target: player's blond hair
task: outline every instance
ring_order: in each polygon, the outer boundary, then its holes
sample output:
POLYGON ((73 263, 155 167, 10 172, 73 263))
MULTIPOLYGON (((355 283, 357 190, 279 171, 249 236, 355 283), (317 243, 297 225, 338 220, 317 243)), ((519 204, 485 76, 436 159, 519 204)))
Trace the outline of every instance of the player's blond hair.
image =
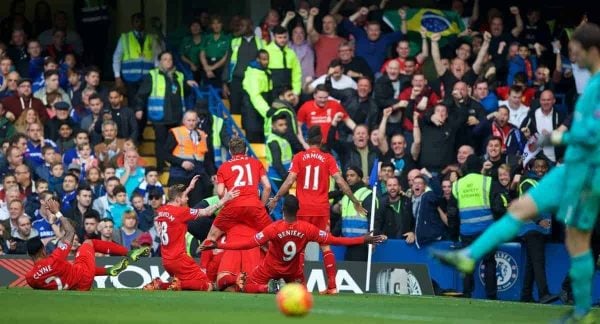
POLYGON ((243 154, 247 153, 246 152, 246 145, 245 141, 241 138, 236 136, 229 141, 229 150, 232 155, 243 154))
POLYGON ((171 186, 168 188, 167 199, 168 197, 168 202, 173 202, 177 198, 182 196, 186 189, 185 185, 181 184, 176 184, 171 186))

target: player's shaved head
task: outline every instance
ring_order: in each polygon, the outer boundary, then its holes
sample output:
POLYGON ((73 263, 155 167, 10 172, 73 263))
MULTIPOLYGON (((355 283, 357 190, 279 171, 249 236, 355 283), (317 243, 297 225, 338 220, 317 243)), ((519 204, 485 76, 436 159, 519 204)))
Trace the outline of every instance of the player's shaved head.
POLYGON ((283 210, 284 218, 287 220, 292 221, 296 219, 296 215, 299 208, 299 203, 297 198, 293 195, 288 194, 284 198, 283 210))
POLYGON ((242 138, 238 137, 233 137, 229 142, 229 150, 231 154, 232 155, 246 154, 246 144, 245 142, 242 138))

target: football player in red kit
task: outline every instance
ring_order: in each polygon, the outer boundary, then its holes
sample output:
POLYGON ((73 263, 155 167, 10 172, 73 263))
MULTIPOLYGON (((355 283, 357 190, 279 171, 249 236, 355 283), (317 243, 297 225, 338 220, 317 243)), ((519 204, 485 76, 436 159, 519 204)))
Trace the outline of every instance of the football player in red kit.
MULTIPOLYGON (((247 250, 225 250, 222 255, 218 269, 218 273, 216 277, 216 283, 219 290, 229 290, 238 291, 237 282, 238 275, 243 272, 250 273, 259 265, 262 258, 262 250, 258 247, 254 247, 247 250)), ((234 243, 242 241, 246 241, 254 237, 257 231, 244 225, 236 225, 229 230, 227 235, 218 240, 222 243, 234 243)))
POLYGON ((297 197, 290 195, 286 195, 283 208, 284 219, 267 226, 264 230, 256 234, 253 239, 234 243, 211 242, 211 246, 206 245, 202 248, 237 249, 246 249, 270 243, 267 255, 259 266, 246 278, 239 278, 240 289, 245 292, 252 293, 270 293, 277 292, 280 285, 277 279, 282 279, 286 282, 300 282, 304 283, 303 254, 306 244, 311 241, 326 244, 347 245, 370 244, 378 244, 388 239, 385 235, 372 236, 370 233, 362 237, 346 238, 335 237, 311 224, 295 218, 299 209, 297 197))
POLYGON ((56 290, 72 290, 87 291, 91 289, 95 275, 104 275, 115 276, 126 269, 130 261, 136 261, 143 256, 149 255, 151 248, 145 247, 127 252, 126 248, 113 242, 96 240, 85 240, 78 250, 73 263, 66 261, 75 235, 75 231, 69 219, 65 218, 58 219, 63 216, 59 211, 60 205, 56 200, 47 200, 47 207, 50 212, 48 219, 55 233, 61 234, 55 249, 50 255, 46 255, 46 250, 40 238, 36 237, 27 241, 28 254, 32 257, 34 263, 33 267, 25 276, 27 282, 33 289, 56 290), (96 267, 95 260, 95 252, 114 255, 128 256, 110 268, 96 267))
POLYGON ((187 223, 199 217, 206 217, 211 215, 228 201, 234 198, 240 193, 237 189, 230 191, 216 204, 203 209, 195 209, 187 207, 188 194, 194 187, 200 176, 195 176, 186 189, 180 184, 169 187, 167 204, 158 208, 154 224, 161 242, 161 255, 164 268, 173 278, 171 283, 164 283, 158 277, 144 287, 145 290, 158 290, 162 289, 177 290, 194 290, 209 291, 213 290, 213 285, 197 263, 186 253, 185 235, 187 231, 187 223))
POLYGON ((258 232, 264 228, 272 222, 265 207, 271 192, 271 186, 265 170, 261 162, 256 159, 246 155, 246 144, 244 140, 238 137, 233 137, 229 143, 229 150, 232 158, 222 164, 217 173, 217 193, 221 198, 226 192, 236 188, 239 190, 239 197, 234 200, 227 203, 219 213, 213 224, 205 242, 215 241, 235 225, 242 224, 254 229, 258 232), (260 199, 258 195, 259 189, 259 184, 262 185, 262 193, 260 199))
MULTIPOLYGON (((349 186, 342 175, 332 155, 321 150, 322 135, 320 127, 312 126, 308 131, 308 139, 309 149, 298 153, 293 157, 288 176, 279 191, 269 203, 268 208, 273 209, 281 196, 286 194, 293 183, 297 180, 296 191, 299 203, 298 219, 313 224, 322 231, 329 232, 330 213, 330 207, 328 199, 329 185, 329 179, 331 175, 345 195, 349 197, 358 212, 364 215, 367 212, 353 194, 349 186)), ((336 272, 335 257, 328 244, 320 244, 328 280, 328 287, 324 294, 337 294, 337 289, 335 279, 336 272)))

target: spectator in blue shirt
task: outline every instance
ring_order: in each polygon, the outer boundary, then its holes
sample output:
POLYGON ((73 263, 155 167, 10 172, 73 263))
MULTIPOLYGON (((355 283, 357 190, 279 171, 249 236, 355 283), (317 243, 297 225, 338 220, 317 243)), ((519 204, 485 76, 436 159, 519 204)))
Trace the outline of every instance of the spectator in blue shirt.
POLYGON ((56 144, 52 140, 44 138, 43 128, 40 123, 33 123, 28 125, 27 130, 27 134, 28 138, 27 143, 27 148, 25 152, 25 157, 26 155, 30 164, 34 169, 44 164, 45 162, 42 156, 42 148, 45 146, 50 146, 56 149, 56 144))
POLYGON ((358 27, 353 23, 359 16, 365 16, 369 13, 369 9, 363 7, 347 20, 342 21, 342 27, 354 37, 356 44, 356 55, 365 59, 373 73, 378 73, 385 60, 387 52, 387 48, 391 45, 401 40, 406 33, 406 12, 402 9, 398 10, 401 18, 401 31, 394 32, 382 35, 381 29, 381 25, 379 21, 367 21, 365 28, 358 27))
POLYGON ((44 244, 50 241, 56 237, 51 225, 48 220, 49 212, 46 202, 51 199, 57 200, 59 199, 55 196, 49 191, 45 191, 40 194, 39 198, 40 206, 36 214, 41 217, 32 223, 32 227, 39 233, 39 236, 44 244))
MULTIPOLYGON (((139 154, 135 149, 130 149, 125 152, 124 157, 124 163, 123 167, 116 170, 116 177, 120 178, 120 183, 125 187, 128 199, 131 197, 134 192, 140 185, 144 181, 145 175, 145 171, 144 167, 138 166, 139 154)), ((114 221, 118 222, 117 220, 114 221)))

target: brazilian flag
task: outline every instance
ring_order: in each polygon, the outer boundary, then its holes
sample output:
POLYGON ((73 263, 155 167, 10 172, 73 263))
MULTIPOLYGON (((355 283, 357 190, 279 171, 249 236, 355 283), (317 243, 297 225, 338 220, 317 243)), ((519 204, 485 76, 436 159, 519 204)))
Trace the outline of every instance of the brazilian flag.
MULTIPOLYGON (((419 53, 421 49, 421 41, 420 30, 422 26, 426 28, 430 37, 432 33, 441 33, 442 37, 440 41, 440 46, 444 46, 447 41, 448 37, 456 36, 466 29, 463 21, 459 15, 455 12, 428 8, 408 8, 406 12, 408 38, 410 42, 411 50, 411 55, 415 55, 419 53)), ((384 22, 390 26, 395 31, 399 30, 401 20, 397 10, 388 10, 384 12, 383 18, 384 22)))

